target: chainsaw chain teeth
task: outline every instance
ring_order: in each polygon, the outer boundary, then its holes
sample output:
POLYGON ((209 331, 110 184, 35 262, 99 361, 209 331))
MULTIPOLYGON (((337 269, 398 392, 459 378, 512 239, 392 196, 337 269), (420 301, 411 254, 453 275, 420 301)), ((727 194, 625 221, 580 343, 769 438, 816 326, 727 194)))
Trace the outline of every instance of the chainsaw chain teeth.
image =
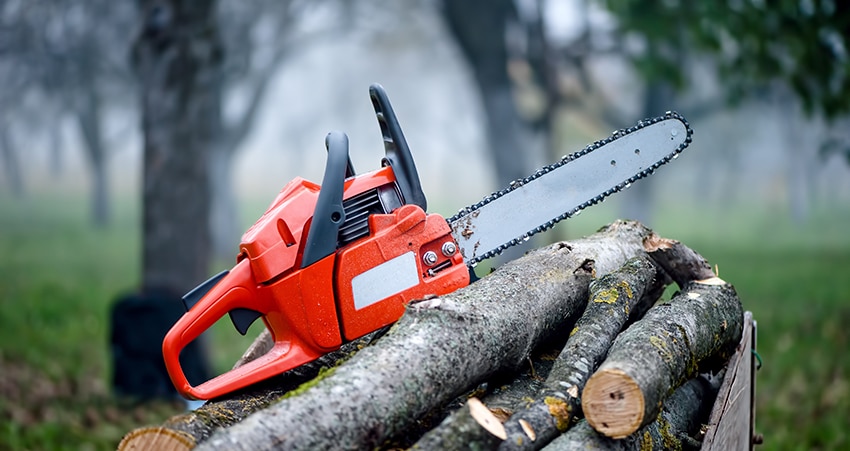
POLYGON ((562 157, 559 161, 541 168, 531 175, 525 178, 512 181, 506 188, 492 193, 477 203, 460 209, 457 214, 448 219, 449 224, 455 223, 460 218, 470 214, 498 198, 560 167, 605 145, 652 124, 669 119, 676 119, 684 124, 687 131, 687 136, 685 140, 678 148, 662 159, 656 162, 650 167, 633 176, 626 181, 585 202, 577 207, 541 225, 521 236, 513 239, 484 254, 477 256, 466 263, 471 268, 481 261, 498 255, 504 250, 527 240, 534 235, 552 228, 555 224, 565 219, 575 216, 588 207, 600 203, 611 195, 625 189, 635 182, 653 173, 657 168, 675 158, 691 143, 693 131, 687 120, 678 113, 673 111, 668 111, 662 116, 640 120, 637 124, 631 127, 614 131, 611 136, 588 145, 582 150, 562 157))

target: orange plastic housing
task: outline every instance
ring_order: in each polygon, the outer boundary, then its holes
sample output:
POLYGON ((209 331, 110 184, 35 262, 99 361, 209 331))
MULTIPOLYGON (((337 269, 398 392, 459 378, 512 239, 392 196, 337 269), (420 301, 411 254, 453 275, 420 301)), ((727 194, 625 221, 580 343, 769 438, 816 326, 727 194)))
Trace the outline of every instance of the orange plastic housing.
MULTIPOLYGON (((407 302, 431 295, 442 295, 469 284, 469 273, 459 252, 450 252, 451 246, 457 245, 443 216, 426 213, 417 205, 404 205, 387 214, 373 214, 368 218, 369 232, 367 236, 338 248, 336 252, 305 267, 301 267, 304 245, 321 186, 297 177, 285 186, 265 213, 243 236, 236 266, 210 289, 169 331, 163 343, 165 364, 174 385, 184 397, 196 399, 215 398, 292 369, 340 347, 343 342, 352 340, 396 321, 403 313, 407 302), (260 313, 275 342, 271 351, 256 360, 195 386, 187 381, 179 360, 181 350, 233 309, 247 309, 260 313), (430 250, 430 259, 427 263, 424 258, 430 250)), ((395 178, 389 166, 347 179, 344 186, 344 199, 384 186, 394 186, 395 178)))

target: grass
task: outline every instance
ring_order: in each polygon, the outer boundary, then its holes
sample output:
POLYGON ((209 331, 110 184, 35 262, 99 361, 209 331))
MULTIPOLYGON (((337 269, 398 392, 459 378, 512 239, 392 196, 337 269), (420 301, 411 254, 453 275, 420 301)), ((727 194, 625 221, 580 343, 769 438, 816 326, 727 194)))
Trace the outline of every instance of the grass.
MULTIPOLYGON (((91 229, 82 199, 43 195, 20 201, 0 195, 0 325, 0 449, 113 449, 124 433, 137 426, 159 422, 183 408, 171 403, 134 405, 110 396, 107 340, 109 308, 118 295, 138 285, 139 258, 138 208, 132 201, 116 205, 114 224, 106 230, 91 229)), ((757 374, 757 431, 765 435, 765 450, 842 449, 850 446, 846 425, 850 412, 850 360, 841 355, 850 343, 850 277, 850 235, 846 232, 850 211, 820 211, 804 224, 791 224, 784 213, 747 210, 712 215, 677 209, 663 212, 654 223, 659 234, 686 242, 718 266, 721 276, 736 286, 746 309, 753 311, 758 324, 758 348, 765 364, 757 374)), ((217 370, 224 371, 248 342, 233 340, 232 327, 222 323, 210 337, 217 370)), ((603 204, 567 222, 566 237, 587 234, 613 219, 613 209, 603 204)))

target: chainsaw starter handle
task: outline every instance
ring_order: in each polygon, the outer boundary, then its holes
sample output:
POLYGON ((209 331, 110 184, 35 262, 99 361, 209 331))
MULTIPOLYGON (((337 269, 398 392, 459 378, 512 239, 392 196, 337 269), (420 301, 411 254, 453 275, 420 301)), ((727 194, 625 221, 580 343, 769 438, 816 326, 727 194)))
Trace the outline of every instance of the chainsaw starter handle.
POLYGON ((419 206, 427 212, 427 202, 411 152, 404 136, 385 89, 378 83, 370 85, 369 92, 384 141, 385 155, 382 164, 392 166, 398 186, 405 204, 414 204, 419 206))

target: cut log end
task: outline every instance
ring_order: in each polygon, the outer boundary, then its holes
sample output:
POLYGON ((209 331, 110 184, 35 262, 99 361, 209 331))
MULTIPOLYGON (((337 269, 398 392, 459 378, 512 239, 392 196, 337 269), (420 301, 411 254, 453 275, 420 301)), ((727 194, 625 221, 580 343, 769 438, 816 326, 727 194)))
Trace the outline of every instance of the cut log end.
POLYGON ((122 439, 117 448, 120 451, 147 450, 178 451, 185 451, 193 449, 196 445, 195 440, 188 434, 173 430, 160 427, 145 427, 133 430, 122 439))
POLYGON ((582 399, 582 408, 585 413, 587 422, 597 431, 609 437, 617 439, 626 437, 641 427, 646 407, 642 391, 634 379, 622 371, 614 369, 599 370, 589 379, 584 391, 582 399))
POLYGON ((705 285, 720 286, 727 285, 727 282, 720 278, 715 276, 716 277, 711 277, 706 279, 693 281, 695 282, 694 283, 705 285))
POLYGON ((500 420, 478 399, 473 397, 468 400, 467 402, 470 414, 475 421, 483 428, 493 435, 502 440, 506 439, 507 435, 504 427, 500 420))

